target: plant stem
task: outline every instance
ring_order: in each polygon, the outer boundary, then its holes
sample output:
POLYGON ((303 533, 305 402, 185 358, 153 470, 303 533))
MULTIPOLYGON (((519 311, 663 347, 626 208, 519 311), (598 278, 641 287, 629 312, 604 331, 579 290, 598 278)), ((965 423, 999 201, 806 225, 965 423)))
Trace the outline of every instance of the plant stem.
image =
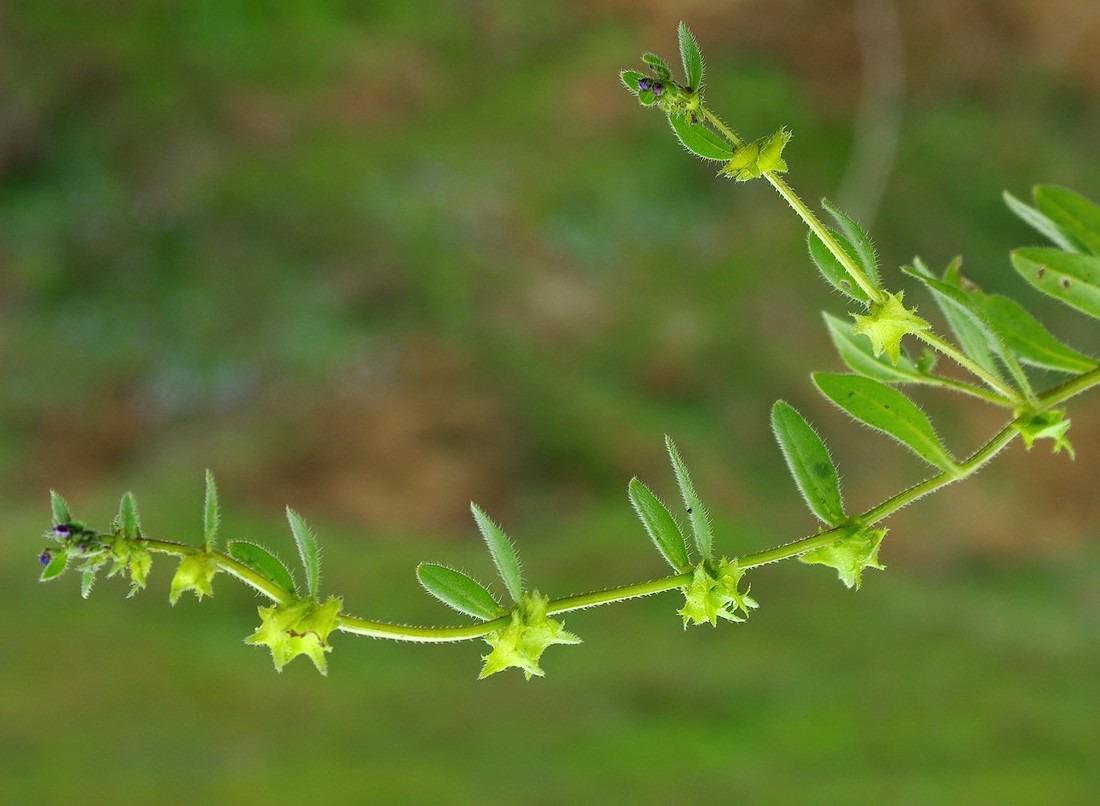
POLYGON ((1010 405, 1017 406, 1037 402, 1024 399, 1018 391, 981 367, 956 347, 932 331, 926 330, 913 334, 919 339, 943 354, 984 382, 1007 400, 1010 405))
MULTIPOLYGON (((871 526, 885 519, 903 507, 954 482, 972 475, 994 459, 1019 433, 1016 425, 1025 419, 1026 415, 1011 421, 983 446, 951 472, 943 472, 902 491, 840 526, 776 547, 736 558, 739 566, 746 569, 792 558, 833 543, 853 524, 871 526)), ((397 624, 360 618, 342 614, 338 617, 337 630, 353 634, 408 642, 429 643, 457 642, 480 638, 507 625, 512 615, 507 614, 489 621, 458 627, 429 627, 397 624)), ((552 615, 629 600, 681 588, 690 583, 693 572, 683 572, 648 581, 565 597, 549 602, 547 613, 552 615)), ((278 604, 291 604, 296 596, 226 554, 211 551, 219 567, 278 604)), ((1100 366, 1040 395, 1037 402, 1040 410, 1051 408, 1100 384, 1100 366)), ((204 554, 204 548, 176 542, 142 538, 144 545, 151 551, 183 557, 204 554)))

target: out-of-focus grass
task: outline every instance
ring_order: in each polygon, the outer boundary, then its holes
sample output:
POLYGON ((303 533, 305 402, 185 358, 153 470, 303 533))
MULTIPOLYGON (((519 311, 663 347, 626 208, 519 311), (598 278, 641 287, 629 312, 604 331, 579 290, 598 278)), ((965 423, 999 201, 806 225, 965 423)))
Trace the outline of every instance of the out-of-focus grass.
MULTIPOLYGON (((842 464, 850 498, 869 506, 917 472, 813 397, 806 373, 836 366, 816 311, 841 312, 805 260, 801 230, 767 188, 721 182, 679 150, 659 117, 634 106, 615 78, 645 48, 673 55, 675 18, 658 27, 659 11, 542 5, 539 9, 403 1, 356 6, 320 1, 257 16, 238 3, 134 4, 126 13, 87 3, 13 3, 0 54, 10 114, 0 122, 0 362, 0 467, 5 530, 0 579, 11 614, 0 659, 0 800, 7 802, 290 801, 310 797, 340 802, 678 802, 691 795, 768 802, 1088 802, 1097 788, 1097 590, 1090 464, 1096 420, 1075 412, 1077 467, 1014 449, 999 468, 902 513, 882 553, 890 568, 852 595, 821 568, 768 567, 751 578, 762 607, 746 625, 681 631, 675 595, 567 617, 588 645, 552 648, 544 681, 509 674, 476 683, 480 644, 419 648, 338 636, 328 680, 300 660, 276 676, 265 652, 239 643, 255 628, 254 598, 221 578, 213 601, 166 607, 171 561, 157 560, 150 589, 128 601, 114 579, 80 602, 74 578, 38 587, 34 537, 47 525, 47 486, 59 488, 87 521, 105 526, 122 489, 134 488, 150 533, 184 540, 198 528, 203 466, 220 475, 228 535, 266 540, 293 554, 279 505, 288 502, 306 514, 326 545, 326 587, 362 615, 430 622, 444 617, 413 581, 414 563, 432 558, 492 576, 476 536, 457 497, 486 495, 522 548, 535 584, 555 596, 658 574, 662 568, 626 507, 624 484, 634 472, 671 498, 660 435, 674 433, 718 519, 725 552, 760 549, 810 530, 766 427, 768 405, 783 396, 820 423, 842 464), (442 368, 400 383, 424 353, 443 353, 442 368)), ((908 55, 913 79, 894 173, 873 229, 890 280, 915 251, 937 266, 962 250, 967 273, 989 289, 1034 301, 1008 267, 1006 250, 1033 237, 1003 209, 998 192, 1054 180, 1096 195, 1098 107, 1085 74, 1075 81, 1006 41, 1001 75, 980 79, 950 65, 959 52, 921 42, 908 55)), ((792 39, 775 38, 772 9, 701 4, 696 27, 708 59, 710 103, 748 137, 790 125, 792 180, 808 200, 832 192, 848 157, 855 73, 819 33, 847 15, 847 5, 808 4, 830 21, 784 20, 792 39), (798 75, 781 57, 821 67, 798 75)), ((970 441, 1001 424, 935 397, 948 436, 970 441)), ((1083 348, 1095 350, 1094 329, 1038 303, 1049 324, 1083 348)), ((920 32, 941 12, 912 10, 908 30, 920 32)))

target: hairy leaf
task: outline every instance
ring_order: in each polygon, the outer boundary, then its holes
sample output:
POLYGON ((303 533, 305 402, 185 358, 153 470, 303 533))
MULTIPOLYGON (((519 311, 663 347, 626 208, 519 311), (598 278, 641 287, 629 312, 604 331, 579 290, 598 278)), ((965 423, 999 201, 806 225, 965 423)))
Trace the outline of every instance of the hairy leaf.
POLYGON ((1011 253, 1012 262, 1017 272, 1036 289, 1092 317, 1100 318, 1100 258, 1088 255, 1078 255, 1051 248, 1032 247, 1019 249, 1011 253))
POLYGON ((681 21, 678 28, 679 47, 688 87, 692 91, 697 92, 703 83, 704 71, 704 65, 701 53, 696 40, 694 36, 685 24, 681 21))
POLYGON ((1064 250, 1074 252, 1085 252, 1084 248, 1072 238, 1056 223, 1037 209, 1018 199, 1004 190, 1003 197, 1010 210, 1026 223, 1042 235, 1064 250))
POLYGON ((458 612, 488 621, 501 616, 505 611, 488 590, 475 580, 463 573, 447 566, 428 562, 418 564, 416 573, 420 583, 428 593, 458 612))
POLYGON ((205 491, 203 516, 205 549, 208 553, 214 549, 220 522, 220 512, 217 489, 214 477, 211 471, 207 468, 205 476, 205 491))
POLYGON ((628 484, 628 494, 633 507, 655 546, 672 568, 678 572, 686 570, 691 565, 687 552, 686 543, 680 528, 664 504, 645 484, 635 477, 628 484))
POLYGON ((1100 255, 1100 207, 1083 196, 1065 187, 1047 184, 1036 186, 1033 191, 1035 202, 1040 211, 1094 255, 1100 255))
POLYGON ((302 518, 291 508, 287 507, 286 512, 288 521, 292 531, 304 569, 309 596, 316 601, 318 596, 320 576, 320 549, 315 536, 313 532, 302 518))
POLYGON ((650 52, 646 52, 642 57, 643 62, 651 69, 654 74, 660 81, 667 82, 671 81, 672 77, 671 70, 666 62, 658 56, 650 52))
POLYGON ((523 583, 521 567, 515 547, 501 527, 492 521, 482 509, 471 501, 471 509, 479 530, 489 549, 494 563, 503 582, 514 603, 519 604, 523 591, 523 583))
POLYGON ((295 593, 297 589, 294 579, 286 565, 269 550, 257 544, 244 541, 230 541, 227 546, 230 557, 258 573, 268 580, 289 593, 295 593))
MULTIPOLYGON (((807 241, 810 257, 821 274, 832 286, 854 300, 865 305, 869 304, 869 299, 864 291, 855 282, 840 262, 813 231, 807 233, 807 241)), ((844 251, 858 262, 856 248, 842 235, 832 230, 828 230, 844 251)))
POLYGON ((822 199, 821 204, 834 220, 840 230, 853 248, 854 254, 861 268, 876 287, 881 287, 878 270, 876 252, 869 236, 862 226, 830 203, 828 199, 822 199))
POLYGON ((897 390, 872 379, 854 375, 815 373, 812 379, 824 395, 836 405, 855 419, 894 438, 931 464, 947 472, 955 472, 957 464, 941 443, 928 418, 920 408, 897 390))
POLYGON ((983 303, 989 322, 1007 346, 1023 361, 1032 365, 1054 370, 1074 373, 1087 372, 1097 366, 1097 360, 1081 353, 1059 341, 1031 314, 1022 305, 1007 297, 997 294, 984 296, 983 303))
POLYGON ((837 470, 823 440, 796 409, 783 401, 777 401, 772 408, 771 419, 772 427, 791 474, 799 490, 810 509, 818 518, 830 526, 836 526, 846 520, 837 470))
POLYGON ((50 493, 51 499, 51 509, 54 526, 71 523, 72 517, 68 505, 62 496, 52 489, 50 493))
POLYGON ((128 539, 136 539, 141 536, 140 521, 134 496, 130 491, 122 496, 118 512, 112 522, 113 529, 128 539))
POLYGON ((729 161, 733 155, 733 149, 722 137, 701 122, 692 122, 689 116, 685 114, 669 114, 668 119, 672 129, 683 146, 691 153, 704 159, 719 161, 729 161))
POLYGON ((696 545, 700 556, 704 561, 713 560, 712 537, 712 530, 707 510, 698 496, 688 470, 671 438, 666 435, 666 446, 693 531, 696 545))

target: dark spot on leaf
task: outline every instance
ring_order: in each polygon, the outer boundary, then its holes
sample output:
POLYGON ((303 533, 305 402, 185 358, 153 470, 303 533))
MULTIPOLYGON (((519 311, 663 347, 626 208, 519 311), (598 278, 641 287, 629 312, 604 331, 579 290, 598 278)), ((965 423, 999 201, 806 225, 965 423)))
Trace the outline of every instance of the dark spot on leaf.
POLYGON ((1062 289, 1069 289, 1071 285, 1071 279, 1064 276, 1060 278, 1059 283, 1062 289))
POLYGON ((1040 280, 1045 276, 1046 270, 1046 266, 1039 266, 1037 270, 1037 276, 1040 280))
POLYGON ((689 516, 693 514, 693 509, 690 507, 688 507, 687 506, 686 511, 689 516))

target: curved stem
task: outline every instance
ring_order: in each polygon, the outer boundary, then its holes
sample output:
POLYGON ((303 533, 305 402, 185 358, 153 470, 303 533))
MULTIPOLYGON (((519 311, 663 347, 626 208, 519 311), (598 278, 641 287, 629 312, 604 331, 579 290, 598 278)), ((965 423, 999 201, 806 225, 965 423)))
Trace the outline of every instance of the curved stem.
MULTIPOLYGON (((837 527, 777 547, 736 557, 739 567, 746 569, 796 557, 835 542, 852 523, 871 526, 885 519, 903 507, 954 482, 972 475, 991 461, 1020 433, 1017 427, 1024 416, 1010 422, 966 460, 958 464, 955 470, 938 474, 904 490, 837 527)), ((457 627, 429 627, 388 623, 340 614, 336 629, 353 634, 408 642, 431 643, 457 642, 480 638, 506 626, 511 618, 510 613, 489 621, 457 627)), ((656 579, 558 599, 548 602, 547 614, 552 615, 629 600, 681 588, 690 583, 692 572, 684 572, 656 579)), ((223 552, 210 552, 220 568, 279 604, 291 604, 295 596, 223 552)), ((1073 378, 1038 397, 1040 409, 1051 408, 1100 384, 1100 367, 1073 378)), ((141 538, 148 550, 182 557, 206 554, 204 548, 176 542, 141 538)))

